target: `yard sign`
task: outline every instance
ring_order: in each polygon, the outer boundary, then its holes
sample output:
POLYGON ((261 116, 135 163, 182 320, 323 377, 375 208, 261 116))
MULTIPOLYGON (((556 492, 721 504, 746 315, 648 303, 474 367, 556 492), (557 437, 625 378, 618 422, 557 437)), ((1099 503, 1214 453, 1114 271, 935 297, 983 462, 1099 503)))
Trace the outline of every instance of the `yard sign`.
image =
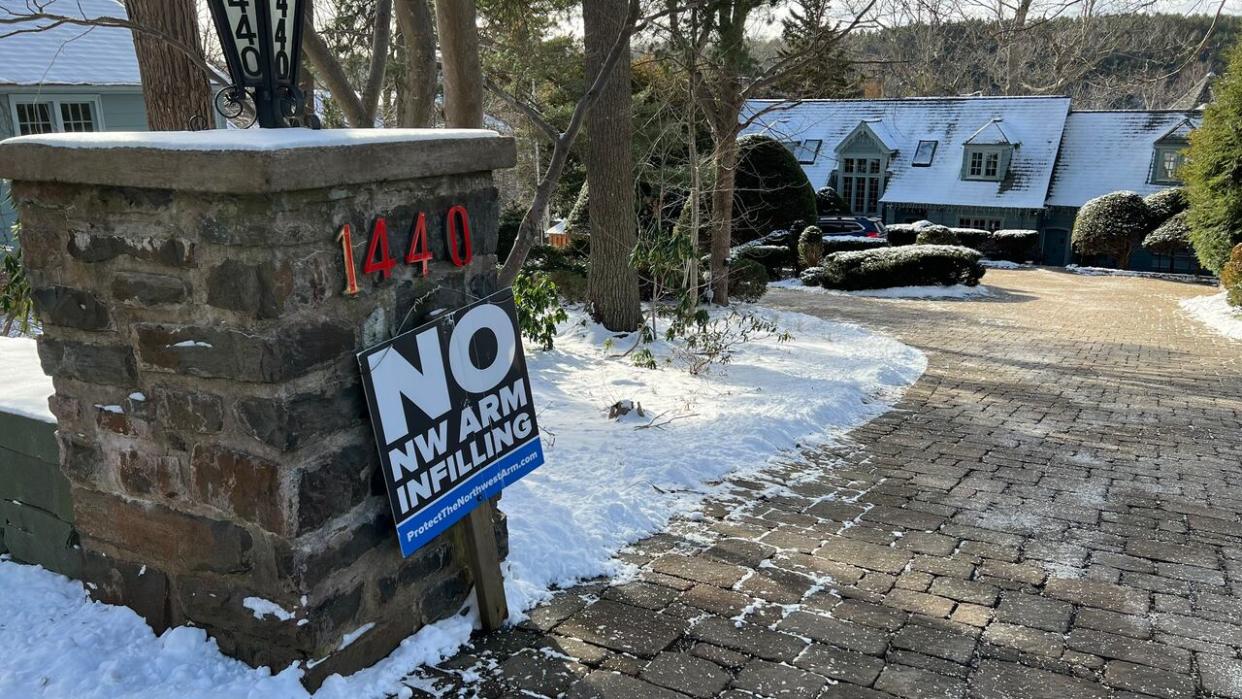
POLYGON ((402 553, 407 557, 478 506, 543 463, 543 458, 512 292, 509 288, 358 354, 371 417, 402 553))

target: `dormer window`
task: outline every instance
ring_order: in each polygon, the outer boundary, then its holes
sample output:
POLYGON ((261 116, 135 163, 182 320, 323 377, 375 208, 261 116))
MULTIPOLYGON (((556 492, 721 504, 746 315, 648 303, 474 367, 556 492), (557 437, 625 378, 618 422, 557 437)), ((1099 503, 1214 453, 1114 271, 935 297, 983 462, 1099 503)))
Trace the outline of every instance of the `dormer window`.
POLYGON ((1157 145, 1155 151, 1155 165, 1152 179, 1152 183, 1177 185, 1183 183, 1178 172, 1185 163, 1184 145, 1157 145))
POLYGON ((1005 146, 973 147, 967 146, 965 156, 965 165, 963 173, 963 179, 976 180, 988 180, 995 181, 1003 179, 1010 159, 1010 148, 1005 146))

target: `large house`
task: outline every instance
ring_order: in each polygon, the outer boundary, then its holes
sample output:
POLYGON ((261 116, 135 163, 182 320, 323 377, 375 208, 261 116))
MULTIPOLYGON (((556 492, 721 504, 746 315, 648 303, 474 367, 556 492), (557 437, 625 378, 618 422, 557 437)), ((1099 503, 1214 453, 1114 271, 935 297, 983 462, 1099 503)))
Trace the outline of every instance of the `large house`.
MULTIPOLYGON (((49 22, 39 21, 6 25, 0 40, 0 139, 17 135, 69 131, 134 131, 148 128, 138 65, 131 32, 125 28, 66 24, 51 26, 49 22)), ((0 0, 0 18, 28 17, 36 8, 44 13, 87 18, 126 16, 124 5, 117 0, 54 0, 31 3, 27 0, 0 0)), ((0 181, 0 244, 5 242, 15 215, 8 201, 7 187, 0 181)))
MULTIPOLYGON (((1178 184, 1177 175, 1188 133, 1199 123, 1199 111, 1090 112, 1072 110, 1069 97, 1028 97, 885 98, 872 100, 748 101, 742 118, 749 122, 742 133, 767 133, 791 148, 815 188, 833 186, 857 215, 875 216, 890 224, 927 220, 954 227, 1035 229, 1041 232, 1042 262, 1063 266, 1073 259, 1068 238, 1078 208, 1090 198, 1113 191, 1130 190, 1146 194, 1178 184)), ((1134 255, 1131 266, 1168 268, 1169 260, 1154 260, 1144 252, 1134 255)))

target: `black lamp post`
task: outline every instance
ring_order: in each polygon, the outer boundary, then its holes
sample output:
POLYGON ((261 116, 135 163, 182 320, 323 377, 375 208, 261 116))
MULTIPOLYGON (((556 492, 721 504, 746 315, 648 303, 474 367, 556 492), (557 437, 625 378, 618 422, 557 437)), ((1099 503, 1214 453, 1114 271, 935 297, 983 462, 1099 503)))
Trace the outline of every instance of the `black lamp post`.
POLYGON ((317 119, 311 117, 306 124, 301 118, 307 97, 298 88, 301 37, 305 12, 310 0, 208 0, 233 84, 216 95, 216 107, 225 117, 234 118, 241 116, 246 100, 252 100, 257 121, 261 127, 270 128, 305 125, 317 128, 317 119))

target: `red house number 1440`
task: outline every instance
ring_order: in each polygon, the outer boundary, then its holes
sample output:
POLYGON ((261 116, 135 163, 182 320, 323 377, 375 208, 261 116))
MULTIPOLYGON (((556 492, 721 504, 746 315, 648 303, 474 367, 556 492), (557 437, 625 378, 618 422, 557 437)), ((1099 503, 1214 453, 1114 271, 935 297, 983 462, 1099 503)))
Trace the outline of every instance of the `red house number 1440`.
MULTIPOLYGON (((473 258, 468 211, 463 205, 453 205, 446 214, 447 241, 450 258, 455 266, 462 267, 470 263, 473 258)), ((378 217, 373 225, 362 270, 363 275, 379 274, 384 279, 390 278, 397 261, 391 256, 387 220, 383 217, 378 217)), ((434 258, 429 246, 426 216, 424 212, 419 212, 413 224, 408 248, 403 260, 405 265, 421 264, 422 277, 428 276, 430 262, 434 258)), ((341 244, 346 277, 345 294, 354 295, 359 293, 358 279, 353 251, 352 229, 347 222, 339 231, 337 239, 341 244)))

